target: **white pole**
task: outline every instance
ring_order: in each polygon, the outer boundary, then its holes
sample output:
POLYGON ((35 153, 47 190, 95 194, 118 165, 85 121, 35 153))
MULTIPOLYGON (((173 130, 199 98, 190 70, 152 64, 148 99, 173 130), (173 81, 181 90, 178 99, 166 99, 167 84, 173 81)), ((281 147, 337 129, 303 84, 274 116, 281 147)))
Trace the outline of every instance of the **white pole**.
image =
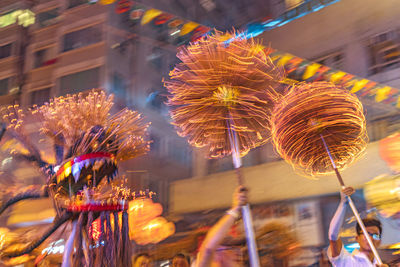
MULTIPOLYGON (((351 208, 355 216, 357 221, 360 226, 365 237, 377 261, 378 265, 382 265, 382 261, 374 245, 370 236, 367 231, 363 222, 359 214, 355 205, 350 196, 347 196, 348 201, 351 208)), ((335 172, 340 184, 342 188, 346 188, 343 180, 337 168, 328 146, 322 134, 320 134, 322 141, 330 159, 333 168, 335 172)))
MULTIPOLYGON (((250 262, 250 267, 258 267, 260 266, 258 254, 257 249, 257 245, 255 241, 254 229, 253 226, 251 212, 249 204, 244 205, 246 206, 242 206, 242 214, 246 237, 250 262)), ((230 142, 232 149, 232 156, 233 164, 237 172, 239 185, 242 185, 243 181, 239 168, 240 168, 242 164, 240 156, 239 149, 238 140, 236 132, 232 129, 230 121, 228 124, 228 130, 230 142)))

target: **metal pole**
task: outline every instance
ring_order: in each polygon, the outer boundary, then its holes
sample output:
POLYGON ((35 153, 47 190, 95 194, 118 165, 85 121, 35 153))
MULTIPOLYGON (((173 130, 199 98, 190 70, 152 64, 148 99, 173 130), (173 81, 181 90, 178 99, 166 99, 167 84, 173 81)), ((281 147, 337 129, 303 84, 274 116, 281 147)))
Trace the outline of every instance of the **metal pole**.
MULTIPOLYGON (((355 216, 357 221, 360 226, 365 237, 377 261, 378 265, 382 265, 382 261, 372 241, 370 236, 367 231, 365 226, 359 214, 355 205, 350 196, 346 196, 350 206, 355 216)), ((331 162, 332 166, 333 167, 339 182, 342 188, 346 188, 343 180, 337 168, 328 146, 322 134, 320 134, 321 139, 328 154, 331 162)))
MULTIPOLYGON (((242 206, 242 214, 246 237, 250 262, 250 267, 258 267, 260 266, 258 254, 257 249, 257 245, 255 241, 254 229, 253 226, 251 212, 249 204, 245 204, 247 205, 242 206)), ((238 140, 236 132, 232 129, 231 124, 231 120, 227 124, 228 127, 228 131, 230 142, 232 149, 232 158, 233 162, 236 172, 239 185, 243 185, 243 178, 242 174, 240 170, 241 164, 241 160, 238 147, 238 140)))

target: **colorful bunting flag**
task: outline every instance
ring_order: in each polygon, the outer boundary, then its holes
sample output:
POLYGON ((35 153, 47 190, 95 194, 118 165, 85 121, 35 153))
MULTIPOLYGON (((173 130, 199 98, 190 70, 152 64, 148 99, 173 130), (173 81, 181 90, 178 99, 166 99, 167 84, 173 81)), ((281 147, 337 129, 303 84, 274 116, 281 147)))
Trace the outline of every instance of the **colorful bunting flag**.
MULTIPOLYGON (((315 62, 308 61, 302 58, 266 47, 265 50, 276 64, 283 66, 289 75, 289 79, 308 82, 324 80, 329 81, 346 86, 351 92, 363 96, 373 97, 375 101, 390 104, 400 108, 400 90, 368 80, 364 78, 355 76, 342 71, 333 69, 315 62)), ((180 45, 195 40, 211 31, 209 27, 204 26, 192 21, 188 21, 168 13, 133 2, 129 0, 118 0, 116 9, 117 13, 123 13, 129 10, 129 18, 132 22, 140 20, 140 25, 151 25, 155 26, 168 25, 165 29, 167 36, 171 36, 165 40, 177 45, 180 45)), ((100 0, 100 4, 110 4, 115 2, 115 0, 100 0)))
POLYGON ((185 35, 189 33, 199 26, 199 24, 194 22, 189 22, 185 23, 182 27, 182 28, 180 32, 180 36, 181 36, 185 35))
POLYGON ((155 18, 161 14, 162 14, 162 11, 155 9, 150 9, 146 11, 145 12, 143 16, 141 21, 141 25, 144 25, 150 22, 155 18))

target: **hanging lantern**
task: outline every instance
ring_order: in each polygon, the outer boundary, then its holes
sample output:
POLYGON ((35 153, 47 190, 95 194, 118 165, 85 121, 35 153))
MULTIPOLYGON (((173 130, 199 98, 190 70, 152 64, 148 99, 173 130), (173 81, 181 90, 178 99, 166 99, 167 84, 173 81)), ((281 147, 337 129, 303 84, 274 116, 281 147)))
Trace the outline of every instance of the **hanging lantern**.
POLYGON ((159 217, 162 213, 163 209, 160 203, 155 203, 148 197, 141 197, 129 202, 128 214, 129 218, 129 235, 130 239, 135 241, 137 244, 142 245, 151 244, 149 243, 155 244, 163 240, 175 232, 175 227, 173 223, 167 221, 164 217, 159 217))
POLYGON ((367 183, 364 188, 364 194, 365 198, 369 204, 377 208, 381 214, 382 214, 386 217, 399 218, 400 220, 400 175, 395 176, 388 176, 378 177, 367 183))
POLYGON ((168 222, 165 218, 161 217, 157 217, 141 227, 135 228, 133 229, 131 238, 139 245, 154 244, 158 243, 175 233, 175 227, 172 222, 168 222))
POLYGON ((392 169, 397 172, 400 172, 400 133, 398 132, 386 138, 382 139, 379 143, 380 154, 381 158, 385 160, 390 167, 392 169))
POLYGON ((153 219, 162 214, 163 209, 162 208, 161 204, 157 203, 153 203, 152 199, 146 198, 140 198, 129 202, 128 215, 129 213, 129 224, 132 225, 140 225, 145 223, 153 219))

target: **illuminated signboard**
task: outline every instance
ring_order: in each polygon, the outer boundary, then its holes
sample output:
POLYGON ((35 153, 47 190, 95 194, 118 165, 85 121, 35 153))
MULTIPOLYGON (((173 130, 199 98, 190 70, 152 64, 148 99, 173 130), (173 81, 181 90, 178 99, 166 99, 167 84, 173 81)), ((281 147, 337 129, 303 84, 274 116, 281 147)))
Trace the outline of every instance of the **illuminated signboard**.
POLYGON ((17 23, 25 27, 35 23, 35 14, 31 11, 27 9, 23 10, 16 10, 8 13, 4 15, 0 15, 0 28, 1 28, 17 23))

